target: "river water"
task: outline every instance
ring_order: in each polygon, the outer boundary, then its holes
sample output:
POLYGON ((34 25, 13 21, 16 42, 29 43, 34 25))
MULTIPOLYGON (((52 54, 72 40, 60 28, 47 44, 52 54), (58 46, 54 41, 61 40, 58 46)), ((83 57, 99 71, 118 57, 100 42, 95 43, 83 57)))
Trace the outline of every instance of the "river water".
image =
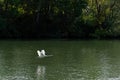
POLYGON ((54 40, 50 40, 30 41, 19 41, 11 40, 13 41, 8 40, 4 41, 5 40, 1 40, 0 43, 0 80, 120 80, 120 41, 118 40, 98 40, 80 41, 54 40), (47 55, 54 55, 50 57, 40 58, 39 58, 36 51, 41 49, 45 49, 47 55))

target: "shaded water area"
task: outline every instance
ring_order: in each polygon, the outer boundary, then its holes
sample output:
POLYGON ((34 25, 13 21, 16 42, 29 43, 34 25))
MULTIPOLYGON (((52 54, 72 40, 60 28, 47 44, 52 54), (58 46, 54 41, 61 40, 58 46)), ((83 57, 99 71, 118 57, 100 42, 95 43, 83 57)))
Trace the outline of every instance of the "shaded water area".
POLYGON ((0 41, 0 80, 120 80, 120 41, 115 40, 111 41, 104 40, 98 41, 100 40, 82 41, 69 41, 49 40, 43 40, 41 41, 0 41), (52 55, 54 56, 44 58, 40 58, 36 57, 38 56, 36 52, 39 49, 44 49, 46 50, 46 54, 52 55))

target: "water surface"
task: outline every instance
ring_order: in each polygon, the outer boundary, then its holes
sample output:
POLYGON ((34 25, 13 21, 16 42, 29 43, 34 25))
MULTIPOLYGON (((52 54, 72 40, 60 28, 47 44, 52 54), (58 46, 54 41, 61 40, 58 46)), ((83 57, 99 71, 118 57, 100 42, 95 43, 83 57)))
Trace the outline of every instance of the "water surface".
POLYGON ((99 41, 95 40, 87 41, 69 41, 51 40, 45 40, 41 41, 0 41, 0 80, 120 80, 120 41, 115 40, 111 41, 99 41), (44 49, 46 50, 46 54, 53 55, 52 57, 40 58, 36 57, 38 56, 36 52, 39 49, 44 49))

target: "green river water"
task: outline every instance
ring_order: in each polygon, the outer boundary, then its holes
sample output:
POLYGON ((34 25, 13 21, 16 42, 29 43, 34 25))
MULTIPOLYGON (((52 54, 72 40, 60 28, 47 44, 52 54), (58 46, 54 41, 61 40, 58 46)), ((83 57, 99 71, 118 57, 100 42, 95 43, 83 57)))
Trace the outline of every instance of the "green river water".
POLYGON ((1 40, 0 43, 0 80, 120 80, 120 41, 118 40, 99 40, 79 41, 74 41, 56 40, 50 40, 30 41, 25 41, 5 40, 7 41, 1 40), (52 55, 54 56, 43 58, 38 58, 37 52, 35 52, 38 50, 45 49, 47 55, 52 55))

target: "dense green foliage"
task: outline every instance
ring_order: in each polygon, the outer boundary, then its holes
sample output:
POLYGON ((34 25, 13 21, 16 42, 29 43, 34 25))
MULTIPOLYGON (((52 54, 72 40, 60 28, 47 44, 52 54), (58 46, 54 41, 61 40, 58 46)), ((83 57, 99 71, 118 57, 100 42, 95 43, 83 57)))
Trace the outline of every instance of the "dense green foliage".
POLYGON ((119 25, 120 19, 119 21, 119 16, 120 10, 119 12, 120 5, 119 7, 120 3, 119 0, 106 0, 108 1, 102 0, 0 0, 0 38, 96 38, 115 37, 119 37, 120 33, 119 29, 119 25))

